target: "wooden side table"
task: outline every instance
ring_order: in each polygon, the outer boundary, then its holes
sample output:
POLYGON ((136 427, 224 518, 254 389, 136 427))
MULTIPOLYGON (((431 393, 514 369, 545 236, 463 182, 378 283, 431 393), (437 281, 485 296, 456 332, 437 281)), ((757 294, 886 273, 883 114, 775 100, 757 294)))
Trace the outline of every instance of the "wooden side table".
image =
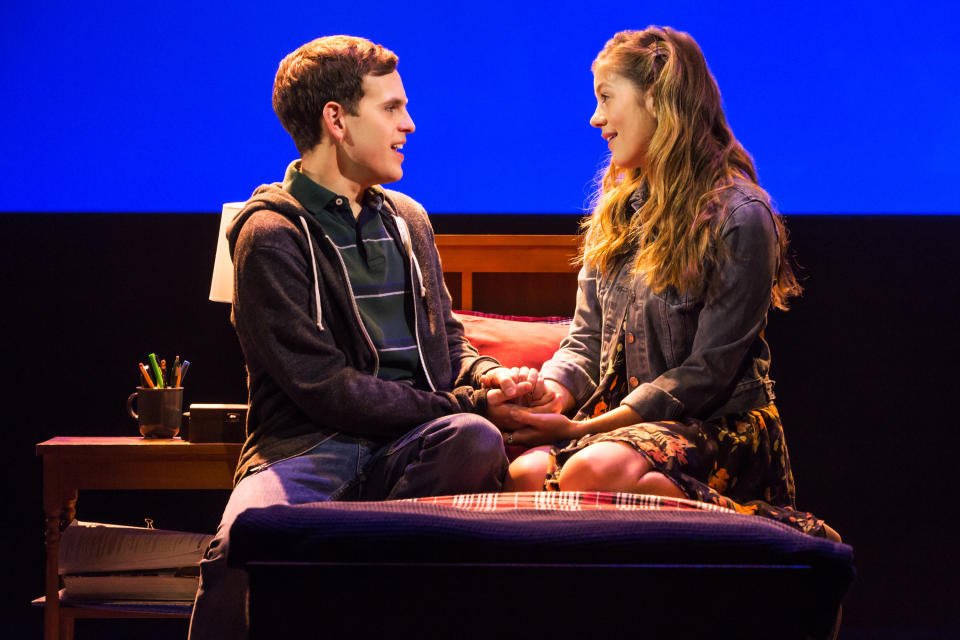
POLYGON ((136 612, 99 608, 92 604, 61 606, 59 593, 58 554, 61 531, 75 518, 79 490, 160 490, 183 489, 232 489, 234 473, 242 445, 238 443, 190 443, 177 439, 147 439, 135 437, 57 437, 38 444, 36 451, 43 459, 43 504, 45 515, 46 574, 45 589, 44 636, 46 640, 69 640, 73 634, 73 619, 80 618, 159 617, 184 617, 184 613, 136 612))

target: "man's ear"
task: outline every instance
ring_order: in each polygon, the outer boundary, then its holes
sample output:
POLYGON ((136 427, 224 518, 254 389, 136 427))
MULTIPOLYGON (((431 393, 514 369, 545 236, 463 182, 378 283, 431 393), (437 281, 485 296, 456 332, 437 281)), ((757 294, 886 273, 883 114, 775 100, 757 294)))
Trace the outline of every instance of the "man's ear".
POLYGON ((339 103, 332 101, 325 103, 322 112, 322 116, 323 126, 330 135, 333 140, 342 141, 345 135, 345 126, 344 119, 345 111, 339 103))

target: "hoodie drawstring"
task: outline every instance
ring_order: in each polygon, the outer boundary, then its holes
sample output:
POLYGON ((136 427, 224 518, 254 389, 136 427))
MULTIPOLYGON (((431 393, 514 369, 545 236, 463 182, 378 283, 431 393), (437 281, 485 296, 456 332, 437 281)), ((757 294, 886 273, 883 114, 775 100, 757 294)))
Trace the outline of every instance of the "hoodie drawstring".
POLYGON ((314 289, 316 305, 317 326, 319 330, 323 331, 322 318, 322 312, 319 288, 319 281, 317 271, 317 265, 313 246, 312 237, 304 217, 300 216, 299 218, 304 230, 310 250, 313 271, 314 289))
POLYGON ((421 270, 417 259, 412 247, 412 240, 406 222, 399 216, 393 216, 401 236, 402 241, 413 263, 417 276, 421 297, 425 297, 426 293, 421 270))

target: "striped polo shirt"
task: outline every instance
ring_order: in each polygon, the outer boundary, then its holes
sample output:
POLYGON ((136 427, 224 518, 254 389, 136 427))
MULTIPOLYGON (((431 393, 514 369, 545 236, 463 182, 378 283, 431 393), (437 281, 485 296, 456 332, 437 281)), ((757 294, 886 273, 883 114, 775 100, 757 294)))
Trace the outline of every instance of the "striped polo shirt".
POLYGON ((301 162, 297 160, 288 167, 282 187, 300 202, 313 216, 336 246, 346 267, 350 283, 362 321, 379 355, 378 377, 385 380, 412 381, 421 379, 419 353, 414 333, 412 288, 406 262, 397 245, 387 231, 379 214, 384 195, 375 189, 367 190, 359 217, 354 218, 348 199, 321 186, 299 171, 301 162))

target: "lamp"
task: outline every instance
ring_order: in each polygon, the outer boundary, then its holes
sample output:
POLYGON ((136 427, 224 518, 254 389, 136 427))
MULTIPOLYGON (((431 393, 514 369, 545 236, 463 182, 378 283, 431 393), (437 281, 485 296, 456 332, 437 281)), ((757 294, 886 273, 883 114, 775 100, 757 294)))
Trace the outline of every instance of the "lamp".
POLYGON ((210 301, 232 303, 233 295, 233 267, 229 251, 226 231, 230 223, 246 203, 242 202, 223 203, 215 261, 212 277, 209 297, 210 301))

